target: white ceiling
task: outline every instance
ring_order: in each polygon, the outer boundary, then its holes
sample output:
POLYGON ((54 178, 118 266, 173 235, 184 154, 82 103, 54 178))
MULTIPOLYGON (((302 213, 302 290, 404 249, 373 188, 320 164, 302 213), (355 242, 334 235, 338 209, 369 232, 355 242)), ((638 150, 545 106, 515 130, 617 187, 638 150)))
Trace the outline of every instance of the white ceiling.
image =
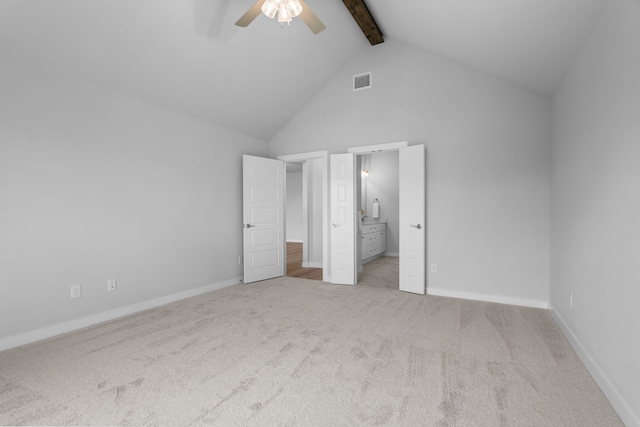
POLYGON ((394 39, 441 55, 508 81, 538 93, 549 96, 553 94, 590 32, 608 0, 403 0, 399 1, 377 0, 365 0, 374 14, 384 34, 394 39), (408 9, 412 13, 401 13, 408 9))
MULTIPOLYGON (((359 49, 372 49, 340 0, 305 0, 328 27, 322 34, 314 35, 298 20, 283 29, 275 22, 261 15, 247 28, 235 27, 234 22, 253 4, 253 0, 0 0, 0 52, 43 69, 58 72, 268 141, 359 49)), ((366 0, 385 37, 436 53, 547 96, 553 93, 596 20, 606 0, 366 0)))

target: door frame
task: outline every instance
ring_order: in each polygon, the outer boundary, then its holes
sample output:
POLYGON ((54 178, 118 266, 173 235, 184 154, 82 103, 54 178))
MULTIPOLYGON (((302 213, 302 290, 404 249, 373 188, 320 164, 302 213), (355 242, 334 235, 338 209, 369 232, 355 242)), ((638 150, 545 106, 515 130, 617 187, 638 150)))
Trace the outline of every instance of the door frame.
MULTIPOLYGON (((322 212, 323 258, 322 262, 323 276, 323 282, 331 282, 330 271, 330 241, 328 224, 329 218, 329 208, 330 208, 328 187, 329 185, 329 156, 328 151, 324 151, 309 152, 303 153, 277 156, 277 160, 281 160, 286 163, 291 162, 297 163, 312 160, 320 159, 322 167, 322 212)), ((308 174, 303 173, 303 186, 305 185, 304 180, 308 179, 308 174)), ((303 221, 308 221, 308 206, 307 208, 307 218, 303 218, 303 221)), ((308 165, 304 164, 303 168, 308 165)))
MULTIPOLYGON (((405 148, 409 146, 408 141, 400 141, 394 142, 377 144, 354 147, 347 148, 347 153, 353 153, 356 155, 373 154, 371 153, 394 151, 398 151, 402 148, 405 148)), ((427 237, 425 237, 425 265, 428 265, 428 246, 427 237)), ((428 222, 426 217, 428 213, 425 211, 425 234, 427 231, 427 224, 428 222)), ((425 270, 425 294, 428 280, 428 276, 425 270)), ((358 240, 356 235, 356 252, 358 249, 357 244, 358 240)), ((425 180, 427 171, 425 162, 425 180)), ((357 257, 359 254, 355 253, 357 257)), ((426 163, 426 156, 425 161, 426 163)))
POLYGON ((399 141, 397 142, 385 143, 355 147, 348 148, 347 152, 357 154, 367 154, 379 152, 392 151, 396 151, 401 148, 408 147, 408 141, 399 141))
MULTIPOLYGON (((285 225, 289 221, 288 212, 289 214, 288 200, 290 195, 288 190, 289 176, 289 164, 296 164, 301 166, 300 174, 301 176, 301 191, 300 195, 301 201, 301 216, 302 214, 301 223, 302 228, 301 241, 303 246, 302 261, 302 267, 309 267, 308 262, 308 230, 309 226, 308 222, 309 210, 308 206, 309 202, 308 193, 308 168, 307 161, 293 162, 284 162, 285 168, 285 189, 283 195, 285 202, 285 225)), ((289 241, 287 233, 285 228, 285 244, 289 241)))

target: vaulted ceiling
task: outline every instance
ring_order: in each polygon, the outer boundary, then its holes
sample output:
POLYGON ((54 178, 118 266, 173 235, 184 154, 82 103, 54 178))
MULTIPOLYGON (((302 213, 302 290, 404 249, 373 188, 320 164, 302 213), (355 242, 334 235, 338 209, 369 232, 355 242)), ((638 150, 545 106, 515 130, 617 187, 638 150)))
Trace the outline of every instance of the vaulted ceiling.
MULTIPOLYGON (((359 49, 372 49, 341 0, 305 0, 328 28, 315 36, 297 19, 287 28, 261 15, 246 29, 233 24, 255 1, 247 0, 0 0, 0 66, 3 57, 29 64, 48 72, 55 72, 131 96, 268 141, 359 49)), ((365 0, 385 38, 429 51, 547 96, 552 95, 594 24, 607 0, 365 0)))

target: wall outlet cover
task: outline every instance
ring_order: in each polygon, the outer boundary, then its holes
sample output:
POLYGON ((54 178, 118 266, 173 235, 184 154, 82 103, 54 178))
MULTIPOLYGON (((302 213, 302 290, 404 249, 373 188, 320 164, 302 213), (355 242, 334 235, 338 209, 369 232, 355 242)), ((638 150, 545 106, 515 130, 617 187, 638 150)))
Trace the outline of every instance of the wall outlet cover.
POLYGON ((71 286, 70 291, 71 295, 71 299, 73 299, 80 298, 82 295, 82 290, 81 285, 73 285, 75 286, 71 286))

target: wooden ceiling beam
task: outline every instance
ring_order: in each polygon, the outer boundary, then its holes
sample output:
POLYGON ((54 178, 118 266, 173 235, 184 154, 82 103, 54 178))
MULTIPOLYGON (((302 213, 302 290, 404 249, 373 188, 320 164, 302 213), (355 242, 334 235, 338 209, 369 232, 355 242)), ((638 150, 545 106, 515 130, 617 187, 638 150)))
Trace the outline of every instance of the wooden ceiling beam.
POLYGON ((343 0, 343 2, 369 41, 372 46, 384 42, 382 34, 374 19, 368 9, 363 0, 343 0))

